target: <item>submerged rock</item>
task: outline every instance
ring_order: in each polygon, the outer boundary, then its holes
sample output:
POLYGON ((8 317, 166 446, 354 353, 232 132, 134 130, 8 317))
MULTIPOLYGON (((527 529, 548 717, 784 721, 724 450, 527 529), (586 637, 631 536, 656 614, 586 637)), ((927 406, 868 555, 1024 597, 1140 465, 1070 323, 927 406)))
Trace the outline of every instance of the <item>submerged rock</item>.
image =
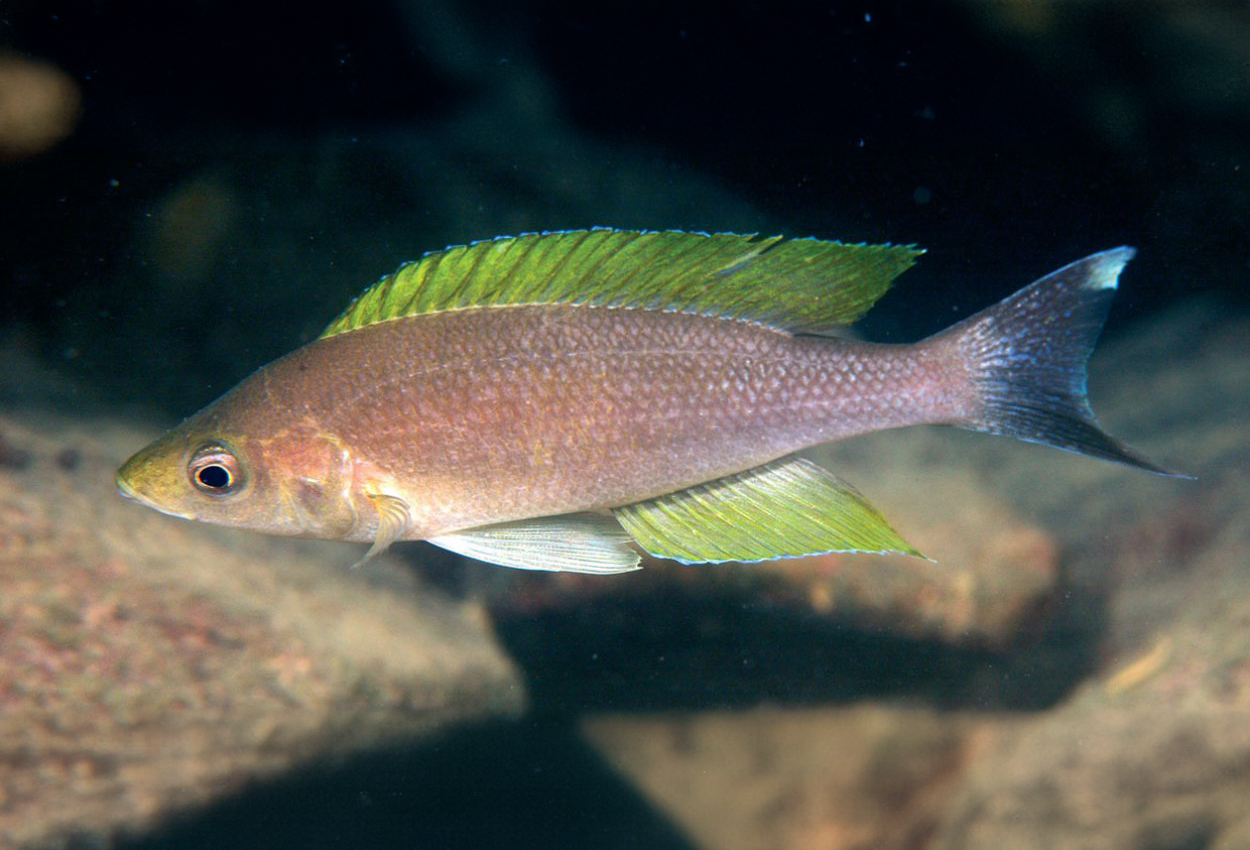
POLYGON ((1052 484, 1019 491, 1019 498, 1054 516, 1070 516, 1071 571, 1075 584, 1106 589, 1105 630, 1097 673, 1059 706, 1020 725, 1001 728, 964 780, 934 848, 1064 847, 1109 850, 1186 847, 1235 848, 1250 846, 1246 804, 1250 797, 1250 565, 1250 366, 1244 354, 1250 321, 1229 319, 1210 307, 1194 305, 1151 323, 1106 351, 1110 371, 1132 376, 1111 390, 1111 407, 1148 424, 1152 439, 1198 480, 1122 487, 1119 471, 1081 489, 1081 500, 1064 503, 1052 484))
POLYGON ((153 433, 103 417, 70 418, 38 407, 0 412, 0 737, 0 846, 51 846, 75 836, 105 843, 112 835, 142 832, 176 812, 198 806, 307 761, 410 742, 453 724, 520 713, 525 694, 512 664, 500 653, 480 606, 446 599, 389 558, 351 572, 356 548, 230 533, 161 516, 117 497, 111 480, 118 462, 153 433))
POLYGON ((679 825, 697 847, 721 850, 901 850, 923 846, 948 803, 960 771, 977 750, 977 738, 966 733, 972 722, 923 709, 891 708, 866 704, 844 708, 796 709, 762 708, 739 712, 708 712, 647 717, 599 716, 584 719, 581 731, 615 769, 631 779, 679 825))
MULTIPOLYGON (((960 453, 968 459, 962 474, 1001 494, 1004 513, 1033 517, 1057 537, 1062 610, 1043 639, 1085 662, 1085 677, 1053 701, 1009 714, 981 703, 974 688, 951 710, 910 708, 877 699, 842 707, 589 717, 582 724, 587 739, 682 827, 698 847, 875 848, 972 848, 1127 850, 1191 847, 1229 849, 1249 846, 1250 747, 1250 562, 1250 365, 1244 354, 1250 321, 1231 319, 1209 305, 1190 305, 1109 344, 1095 363, 1094 404, 1114 430, 1198 477, 1196 481, 1166 479, 977 436, 917 436, 937 454, 960 453)), ((987 675, 1016 678, 1022 688, 1046 692, 1055 673, 1042 657, 1014 649, 1010 656, 982 659, 987 675)), ((888 433, 839 448, 894 462, 888 433)), ((919 488, 942 511, 958 510, 939 479, 919 488)), ((909 476, 899 471, 890 486, 905 487, 909 476)), ((916 681, 912 699, 923 697, 924 682, 916 681)))

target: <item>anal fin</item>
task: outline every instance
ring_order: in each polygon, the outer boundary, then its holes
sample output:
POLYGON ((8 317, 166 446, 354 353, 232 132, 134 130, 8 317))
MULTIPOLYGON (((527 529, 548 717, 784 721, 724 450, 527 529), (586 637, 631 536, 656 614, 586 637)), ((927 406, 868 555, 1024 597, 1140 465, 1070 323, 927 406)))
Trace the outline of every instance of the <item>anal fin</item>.
POLYGON ((604 574, 626 572, 639 568, 640 556, 628 547, 629 537, 611 517, 587 514, 546 517, 487 526, 431 537, 429 542, 454 552, 486 562, 519 569, 604 574))
POLYGON ((749 562, 836 552, 895 553, 921 555, 891 528, 884 518, 858 491, 819 466, 799 457, 769 464, 676 493, 613 509, 613 513, 632 538, 649 554, 686 563, 749 562))

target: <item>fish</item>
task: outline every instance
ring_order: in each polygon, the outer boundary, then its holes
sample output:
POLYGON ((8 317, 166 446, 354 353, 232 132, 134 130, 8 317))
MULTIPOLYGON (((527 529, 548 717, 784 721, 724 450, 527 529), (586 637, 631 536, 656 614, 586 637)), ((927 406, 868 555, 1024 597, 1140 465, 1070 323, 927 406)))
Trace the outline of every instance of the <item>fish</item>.
POLYGON ((126 461, 115 477, 120 494, 171 516, 265 533, 371 544, 360 564, 399 541, 422 540, 480 561, 522 569, 608 574, 639 569, 641 554, 688 564, 759 561, 828 553, 898 553, 922 557, 854 486, 797 453, 862 433, 916 425, 947 425, 1039 443, 1165 475, 1173 474, 1104 432, 1087 401, 1086 367, 1132 247, 1104 250, 1062 267, 985 310, 915 344, 858 341, 845 333, 924 252, 914 246, 742 234, 597 228, 499 237, 428 253, 366 288, 316 339, 263 367, 126 461))

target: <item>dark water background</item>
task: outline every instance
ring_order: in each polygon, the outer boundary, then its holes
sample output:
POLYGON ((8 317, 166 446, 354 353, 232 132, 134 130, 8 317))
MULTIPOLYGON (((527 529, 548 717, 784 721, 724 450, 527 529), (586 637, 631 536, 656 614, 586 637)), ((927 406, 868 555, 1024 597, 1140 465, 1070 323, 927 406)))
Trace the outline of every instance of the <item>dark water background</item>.
POLYGON ((175 415, 206 402, 260 364, 314 335, 357 290, 424 250, 515 231, 600 225, 745 231, 920 244, 931 251, 865 325, 880 339, 903 339, 934 330, 1072 259, 1123 243, 1140 248, 1112 314, 1112 329, 1198 291, 1217 291, 1240 307, 1247 303, 1250 104, 1246 52, 1220 24, 1245 4, 1020 4, 884 3, 772 4, 251 3, 5 2, 0 35, 8 48, 55 61, 80 83, 85 110, 76 132, 56 150, 0 170, 6 217, 0 241, 6 296, 0 327, 34 333, 46 353, 91 377, 110 397, 154 404, 175 415))
MULTIPOLYGON (((1123 243, 1138 247, 1111 316, 1110 334, 1132 334, 1134 323, 1199 293, 1243 312, 1250 304, 1250 44, 1231 35, 1248 13, 1246 3, 432 3, 6 2, 0 5, 0 47, 57 64, 79 84, 84 111, 73 135, 49 152, 0 166, 0 338, 18 337, 112 403, 140 406, 171 420, 207 403, 259 365, 315 336, 353 294, 401 262, 448 244, 513 232, 592 226, 729 230, 920 244, 930 250, 863 325, 873 338, 902 342, 936 330, 1072 259, 1123 243)), ((683 847, 677 832, 595 759, 562 719, 585 707, 631 707, 631 695, 558 679, 542 657, 527 657, 539 675, 534 718, 524 726, 465 732, 430 750, 331 766, 213 810, 133 848, 438 846, 683 847)), ((900 675, 892 646, 869 649, 889 676, 855 682, 860 694, 890 691, 900 675)), ((701 686, 684 681, 672 704, 689 705, 701 686)), ((633 704, 663 704, 664 682, 633 704)), ((942 655, 953 675, 976 661, 942 655)), ((524 637, 502 635, 524 661, 524 637)))

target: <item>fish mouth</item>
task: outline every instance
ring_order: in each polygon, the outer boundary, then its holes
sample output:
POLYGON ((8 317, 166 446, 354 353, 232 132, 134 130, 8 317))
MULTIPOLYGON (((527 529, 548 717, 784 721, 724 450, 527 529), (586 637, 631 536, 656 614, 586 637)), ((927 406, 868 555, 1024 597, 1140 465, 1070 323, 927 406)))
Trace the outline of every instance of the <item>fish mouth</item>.
POLYGON ((162 505, 142 493, 132 485, 123 468, 115 477, 115 485, 120 495, 129 500, 150 508, 166 515, 186 519, 195 519, 196 517, 189 513, 173 510, 162 505))
POLYGON ((115 484, 118 491, 122 496, 131 501, 142 502, 144 501, 130 483, 121 470, 119 470, 115 477, 115 484))

